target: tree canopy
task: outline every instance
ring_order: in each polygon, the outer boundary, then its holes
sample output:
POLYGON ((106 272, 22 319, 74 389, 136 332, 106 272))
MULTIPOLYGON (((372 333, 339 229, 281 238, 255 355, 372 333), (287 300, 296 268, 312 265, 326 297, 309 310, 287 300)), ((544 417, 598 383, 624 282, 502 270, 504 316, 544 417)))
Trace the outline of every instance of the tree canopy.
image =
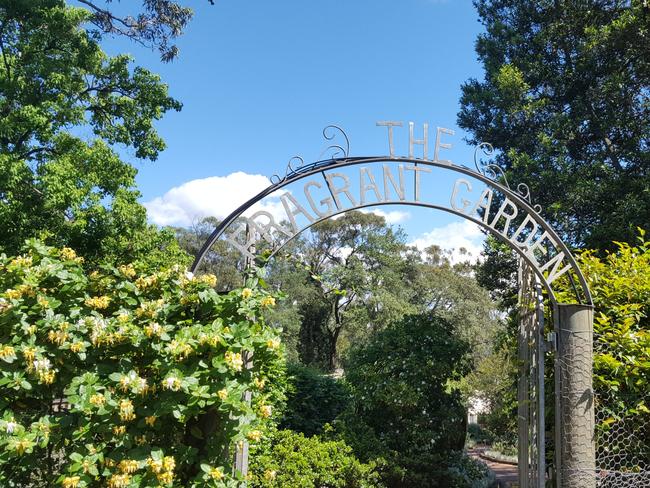
POLYGON ((489 141, 500 151, 496 162, 505 169, 510 182, 524 182, 530 186, 536 203, 541 204, 547 217, 570 244, 607 249, 613 240, 633 240, 636 226, 650 221, 650 56, 650 9, 646 2, 617 0, 576 2, 563 1, 527 2, 508 0, 476 0, 475 4, 486 31, 477 38, 476 50, 485 70, 484 81, 469 80, 463 86, 458 124, 471 133, 472 142, 489 141))
POLYGON ((169 96, 167 87, 158 76, 145 69, 133 66, 127 55, 109 56, 103 52, 95 37, 83 28, 92 16, 86 9, 67 7, 63 1, 37 0, 28 2, 1 2, 0 7, 0 192, 0 226, 3 230, 0 248, 10 254, 16 254, 26 239, 40 234, 56 245, 68 245, 89 260, 132 261, 144 256, 149 260, 162 260, 161 252, 170 259, 182 259, 183 255, 170 236, 146 224, 146 211, 137 201, 139 194, 135 187, 136 168, 119 156, 119 148, 133 150, 137 158, 155 160, 165 144, 154 128, 154 122, 170 110, 180 110, 181 104, 169 96))

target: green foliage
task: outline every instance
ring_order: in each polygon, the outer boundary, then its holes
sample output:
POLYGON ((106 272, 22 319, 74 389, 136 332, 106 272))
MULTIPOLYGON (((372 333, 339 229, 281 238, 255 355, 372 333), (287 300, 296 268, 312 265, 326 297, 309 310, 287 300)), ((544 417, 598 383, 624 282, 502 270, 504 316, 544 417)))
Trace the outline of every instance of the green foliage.
POLYGON ((506 172, 509 181, 528 183, 535 203, 541 204, 546 216, 570 244, 600 249, 611 248, 611 240, 632 241, 636 225, 646 225, 650 220, 650 172, 648 90, 650 83, 650 58, 647 54, 650 26, 647 0, 613 0, 598 2, 525 2, 514 0, 476 0, 475 5, 485 30, 477 39, 476 50, 486 72, 483 80, 470 79, 463 86, 458 124, 471 133, 473 142, 490 141, 500 153, 496 161, 506 172))
POLYGON ((162 261, 184 263, 188 258, 178 247, 169 233, 162 233, 146 223, 146 211, 137 201, 139 194, 135 188, 136 169, 119 157, 116 148, 132 150, 137 158, 155 160, 165 144, 154 128, 154 122, 170 110, 180 110, 181 104, 169 96, 167 87, 158 76, 140 67, 133 67, 127 55, 109 56, 102 51, 95 37, 84 29, 91 17, 87 10, 67 6, 63 0, 22 0, 0 3, 0 111, 2 118, 0 137, 0 225, 3 230, 0 248, 9 255, 17 255, 25 239, 40 236, 55 245, 73 247, 89 264, 99 262, 130 263, 138 261, 150 266, 162 261))
MULTIPOLYGON (((454 327, 443 319, 432 315, 408 316, 399 323, 375 334, 367 344, 353 352, 346 370, 346 379, 351 384, 355 398, 355 416, 369 427, 390 457, 389 462, 404 471, 387 484, 391 486, 448 486, 441 481, 447 474, 448 452, 463 449, 465 438, 465 409, 461 402, 460 393, 452 387, 450 382, 461 378, 469 370, 468 345, 455 335, 454 327)), ((357 427, 347 427, 348 431, 361 430, 357 427)))
POLYGON ((323 440, 317 436, 306 437, 302 434, 286 430, 276 432, 272 437, 253 450, 251 468, 252 475, 251 486, 256 487, 274 487, 283 488, 287 487, 306 488, 367 488, 383 486, 373 464, 362 464, 354 456, 350 447, 342 441, 323 440))
POLYGON ((350 393, 343 382, 322 374, 319 370, 295 364, 288 366, 288 381, 286 406, 280 424, 280 428, 292 430, 310 436, 322 433, 325 424, 331 423, 337 416, 347 408, 351 400, 350 393))
MULTIPOLYGON (((593 251, 586 251, 578 256, 579 265, 585 276, 593 297, 594 305, 594 388, 599 402, 597 406, 601 420, 599 428, 606 430, 615 426, 633 430, 638 426, 647 425, 650 420, 650 242, 645 240, 645 232, 639 229, 639 243, 636 247, 626 243, 617 243, 617 250, 600 257, 593 251)), ((562 280, 564 291, 558 298, 571 295, 571 287, 567 280, 562 280)), ((644 450, 650 454, 650 445, 646 438, 644 450)))
POLYGON ((0 256, 0 380, 0 484, 7 487, 38 486, 90 487, 207 486, 231 486, 229 446, 246 438, 253 442, 260 440, 262 422, 273 415, 272 407, 280 393, 271 383, 282 371, 280 342, 276 334, 262 319, 262 310, 274 306, 274 298, 257 287, 252 277, 246 287, 222 296, 215 291, 215 276, 207 275, 195 278, 176 266, 139 277, 133 266, 105 267, 86 275, 75 252, 68 248, 58 250, 33 240, 22 255, 14 258, 0 256), (245 389, 253 392, 252 406, 242 400, 245 389), (246 354, 254 356, 252 368, 243 367, 246 354))

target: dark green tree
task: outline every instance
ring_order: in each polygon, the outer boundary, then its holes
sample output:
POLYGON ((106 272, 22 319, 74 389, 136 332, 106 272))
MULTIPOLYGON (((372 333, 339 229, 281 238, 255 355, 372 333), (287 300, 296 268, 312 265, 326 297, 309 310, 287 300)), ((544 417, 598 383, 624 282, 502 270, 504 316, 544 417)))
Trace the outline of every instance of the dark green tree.
POLYGON ((26 238, 41 234, 56 246, 69 245, 90 262, 103 261, 117 262, 142 261, 152 264, 167 260, 184 261, 186 257, 176 244, 171 233, 162 232, 146 223, 146 211, 137 201, 139 194, 135 187, 136 169, 117 154, 116 147, 131 148, 137 158, 154 160, 165 146, 153 123, 170 110, 180 110, 181 104, 169 96, 167 87, 158 76, 142 68, 132 66, 130 58, 124 55, 110 57, 102 51, 95 37, 83 28, 92 16, 86 9, 68 7, 63 0, 0 1, 0 226, 2 233, 0 248, 10 254, 16 254, 26 238))
POLYGON ((524 2, 513 0, 476 0, 475 5, 486 31, 477 38, 476 49, 485 71, 484 81, 470 80, 463 85, 458 124, 472 134, 470 142, 489 141, 498 150, 497 163, 505 170, 510 182, 523 182, 530 185, 534 200, 542 205, 545 215, 570 244, 604 249, 611 247, 611 240, 629 241, 633 239, 636 226, 650 222, 650 55, 650 8, 644 0, 567 1, 524 2))

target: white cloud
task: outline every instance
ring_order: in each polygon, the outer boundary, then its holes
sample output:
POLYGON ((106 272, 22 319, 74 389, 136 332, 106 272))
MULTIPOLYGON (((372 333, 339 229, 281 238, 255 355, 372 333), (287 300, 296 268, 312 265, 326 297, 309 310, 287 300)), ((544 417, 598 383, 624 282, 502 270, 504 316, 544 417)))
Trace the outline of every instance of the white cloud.
POLYGON ((388 225, 395 224, 403 222, 409 219, 412 215, 408 212, 402 211, 388 211, 388 212, 378 209, 373 209, 369 210, 365 209, 361 212, 368 213, 372 213, 376 215, 380 216, 384 218, 388 225))
POLYGON ((435 228, 412 241, 410 245, 422 250, 432 245, 436 245, 445 250, 451 251, 450 260, 454 263, 468 260, 467 255, 463 256, 460 251, 463 247, 471 256, 471 262, 478 259, 482 250, 482 246, 485 236, 481 231, 478 225, 468 221, 454 222, 442 227, 435 228))
MULTIPOLYGON (((159 225, 189 226, 195 220, 210 216, 223 219, 242 204, 269 186, 270 182, 266 176, 260 175, 253 175, 242 172, 236 172, 225 176, 217 176, 189 181, 171 189, 162 196, 144 203, 148 213, 149 221, 159 225)), ((280 220, 287 217, 280 202, 277 198, 268 198, 262 203, 255 205, 251 211, 265 210, 269 212, 280 220)))

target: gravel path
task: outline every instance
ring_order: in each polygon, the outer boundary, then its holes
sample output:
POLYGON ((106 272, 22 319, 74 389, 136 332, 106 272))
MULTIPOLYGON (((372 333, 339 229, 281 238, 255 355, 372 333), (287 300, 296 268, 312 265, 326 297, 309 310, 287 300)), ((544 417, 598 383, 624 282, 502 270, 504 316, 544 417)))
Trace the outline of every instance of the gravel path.
POLYGON ((513 488, 517 487, 518 481, 518 470, 517 466, 503 463, 500 463, 480 458, 480 453, 486 449, 484 448, 477 448, 468 450, 468 454, 472 457, 478 459, 489 467, 495 474, 499 488, 513 488))

